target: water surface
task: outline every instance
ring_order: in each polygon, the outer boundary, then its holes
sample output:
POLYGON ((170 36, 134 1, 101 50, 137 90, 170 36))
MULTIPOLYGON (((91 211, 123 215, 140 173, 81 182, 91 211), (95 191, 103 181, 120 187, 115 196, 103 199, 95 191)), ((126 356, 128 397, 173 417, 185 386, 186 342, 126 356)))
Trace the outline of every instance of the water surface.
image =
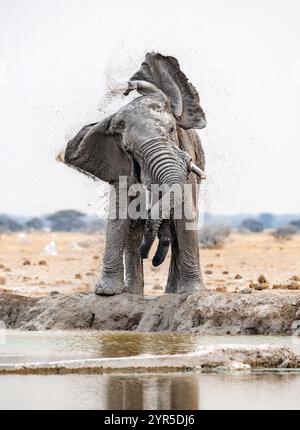
MULTIPOLYGON (((300 409, 300 372, 294 371, 276 372, 242 372, 221 374, 209 373, 168 373, 131 375, 127 374, 101 375, 0 375, 0 409, 175 409, 300 409)), ((7 331, 1 338, 4 343, 0 345, 0 363, 29 362, 43 362, 55 360, 115 357, 149 354, 175 354, 195 351, 206 345, 229 344, 268 344, 275 343, 288 346, 300 354, 300 345, 295 337, 252 336, 206 336, 178 333, 151 333, 105 332, 53 332, 27 332, 7 331)))
POLYGON ((135 375, 9 375, 0 377, 0 409, 150 409, 154 410, 161 409, 296 409, 300 408, 300 373, 286 372, 281 373, 219 374, 202 374, 198 373, 190 374, 179 373, 173 374, 135 375))

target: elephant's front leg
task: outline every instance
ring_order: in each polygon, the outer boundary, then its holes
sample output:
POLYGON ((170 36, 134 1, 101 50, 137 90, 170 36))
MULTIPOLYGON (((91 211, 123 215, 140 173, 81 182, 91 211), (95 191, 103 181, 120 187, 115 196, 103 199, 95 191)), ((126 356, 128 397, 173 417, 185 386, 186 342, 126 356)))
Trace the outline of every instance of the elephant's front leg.
POLYGON ((143 261, 139 254, 139 247, 142 240, 145 222, 141 219, 134 221, 130 221, 129 231, 125 246, 124 261, 125 259, 125 285, 126 291, 134 294, 138 294, 142 295, 144 291, 144 282, 143 265, 143 261))
POLYGON ((175 220, 176 232, 178 243, 178 260, 180 276, 177 285, 177 293, 186 293, 190 294, 199 290, 204 289, 204 284, 202 278, 200 267, 200 263, 198 239, 198 229, 191 229, 192 225, 197 223, 195 218, 194 223, 185 219, 179 219, 175 220))
MULTIPOLYGON (((128 234, 129 220, 125 217, 120 216, 120 190, 116 187, 110 191, 109 212, 109 217, 106 232, 106 241, 105 250, 103 258, 103 264, 101 277, 96 286, 95 293, 99 295, 113 295, 122 293, 125 287, 124 280, 124 274, 123 255, 125 246, 125 242, 128 234)), ((126 193, 127 197, 127 191, 122 191, 126 193)))
POLYGON ((95 293, 99 295, 110 295, 119 294, 124 291, 124 277, 123 254, 125 243, 125 235, 128 228, 128 220, 118 220, 120 219, 113 220, 109 219, 107 227, 105 252, 103 258, 103 264, 101 277, 96 286, 95 293))

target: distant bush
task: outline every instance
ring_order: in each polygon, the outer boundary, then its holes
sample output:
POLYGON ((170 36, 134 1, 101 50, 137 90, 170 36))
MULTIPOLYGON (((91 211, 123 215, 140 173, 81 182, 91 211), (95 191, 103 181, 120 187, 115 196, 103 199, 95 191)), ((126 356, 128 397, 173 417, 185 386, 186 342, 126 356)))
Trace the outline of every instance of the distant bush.
POLYGON ((35 230, 42 230, 43 228, 43 223, 41 219, 36 217, 33 218, 26 222, 25 227, 26 225, 26 229, 35 230))
POLYGON ((85 214, 79 211, 75 210, 60 210, 46 217, 48 221, 50 221, 52 230, 57 232, 62 231, 78 231, 85 228, 85 223, 83 220, 85 214))
POLYGON ((248 230, 252 232, 256 232, 258 233, 263 231, 264 230, 264 226, 263 223, 254 219, 248 218, 250 219, 245 219, 241 224, 241 228, 244 229, 248 230))
POLYGON ((21 231, 23 226, 11 218, 6 215, 0 215, 0 233, 11 232, 21 231))
POLYGON ((199 234, 199 241, 202 247, 205 248, 214 248, 222 246, 225 240, 229 235, 231 231, 230 227, 226 225, 207 225, 200 229, 199 234))
POLYGON ((273 214, 266 212, 262 213, 261 213, 258 218, 258 221, 262 223, 264 228, 272 228, 274 222, 274 218, 273 214))
POLYGON ((273 233, 274 237, 278 238, 279 239, 286 239, 295 234, 299 231, 297 227, 293 225, 289 224, 290 225, 283 226, 276 229, 273 233))

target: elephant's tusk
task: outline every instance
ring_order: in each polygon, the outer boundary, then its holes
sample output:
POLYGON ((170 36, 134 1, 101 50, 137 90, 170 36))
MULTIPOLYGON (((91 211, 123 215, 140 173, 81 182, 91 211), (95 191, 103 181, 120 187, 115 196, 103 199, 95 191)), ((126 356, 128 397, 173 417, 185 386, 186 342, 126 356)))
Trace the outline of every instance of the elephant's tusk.
POLYGON ((192 171, 196 174, 202 179, 203 179, 203 180, 207 178, 206 175, 202 169, 201 169, 192 162, 191 162, 189 167, 190 169, 190 171, 192 171))

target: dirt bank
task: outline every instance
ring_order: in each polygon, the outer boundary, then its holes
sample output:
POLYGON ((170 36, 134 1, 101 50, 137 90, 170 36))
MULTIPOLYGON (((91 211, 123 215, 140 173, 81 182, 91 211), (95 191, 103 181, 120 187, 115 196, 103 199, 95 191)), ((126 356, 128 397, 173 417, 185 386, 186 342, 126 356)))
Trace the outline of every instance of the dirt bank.
POLYGON ((8 294, 0 294, 0 319, 10 328, 16 328, 26 330, 68 329, 126 330, 147 331, 188 331, 203 334, 257 334, 290 335, 297 327, 296 321, 300 320, 300 295, 296 292, 254 292, 250 294, 220 293, 208 291, 191 295, 164 295, 153 298, 124 294, 111 297, 99 297, 89 293, 77 293, 70 295, 52 294, 45 298, 31 298, 8 294))

